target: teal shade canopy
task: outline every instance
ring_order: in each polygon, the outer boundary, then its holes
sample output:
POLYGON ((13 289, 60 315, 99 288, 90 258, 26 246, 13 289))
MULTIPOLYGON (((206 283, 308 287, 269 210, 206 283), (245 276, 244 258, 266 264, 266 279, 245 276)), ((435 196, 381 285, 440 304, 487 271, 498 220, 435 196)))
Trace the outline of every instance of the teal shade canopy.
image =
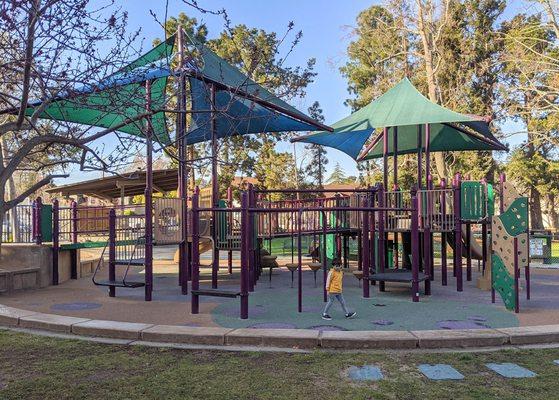
POLYGON ((248 77, 238 69, 220 57, 205 45, 191 38, 187 38, 196 55, 191 62, 192 66, 196 73, 189 78, 191 95, 192 122, 186 138, 188 145, 212 139, 212 114, 204 111, 210 110, 212 106, 211 84, 215 86, 215 106, 217 113, 215 117, 216 138, 223 138, 238 135, 265 133, 297 131, 315 131, 323 129, 316 122, 248 77))
POLYGON ((364 146, 371 138, 374 133, 382 134, 382 128, 388 128, 388 155, 394 155, 393 133, 396 126, 398 134, 397 154, 415 153, 424 147, 425 139, 425 125, 430 124, 430 151, 507 150, 492 134, 486 121, 481 117, 456 113, 432 102, 421 94, 408 79, 406 78, 371 103, 332 125, 334 132, 322 132, 293 139, 297 141, 317 144, 339 149, 355 159, 365 159, 383 157, 383 141, 379 140, 366 154, 361 154, 364 146), (421 144, 418 146, 418 126, 421 126, 421 144))

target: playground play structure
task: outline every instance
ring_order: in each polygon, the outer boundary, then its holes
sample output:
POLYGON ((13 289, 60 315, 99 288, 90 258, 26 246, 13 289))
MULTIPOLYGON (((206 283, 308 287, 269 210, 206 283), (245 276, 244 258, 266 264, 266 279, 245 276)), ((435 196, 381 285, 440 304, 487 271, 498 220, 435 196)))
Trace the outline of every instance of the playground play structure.
POLYGON ((66 97, 47 106, 41 117, 99 126, 146 137, 145 186, 125 195, 144 194, 145 204, 113 207, 60 206, 57 200, 47 206, 38 199, 33 206, 32 239, 38 243, 52 242, 52 284, 59 284, 59 255, 68 251, 72 260, 72 278, 76 278, 77 250, 89 247, 101 247, 108 266, 108 279, 100 279, 101 261, 93 276, 93 284, 107 287, 110 296, 116 296, 118 288, 144 288, 146 302, 153 298, 153 246, 175 244, 178 248, 178 283, 183 294, 191 294, 191 313, 199 313, 199 296, 240 298, 240 318, 249 317, 249 294, 255 290, 264 268, 273 268, 277 258, 266 249, 266 244, 277 238, 290 238, 295 248, 289 268, 297 274, 298 312, 303 310, 303 258, 307 253, 321 265, 324 302, 327 270, 334 260, 348 267, 350 258, 349 241, 357 241, 357 268, 362 279, 362 297, 369 298, 372 283, 385 292, 388 283, 409 283, 413 302, 419 301, 421 283, 425 295, 431 295, 431 284, 435 279, 435 262, 440 259, 440 277, 442 286, 455 279, 457 292, 464 291, 463 279, 472 280, 472 259, 480 259, 482 274, 477 285, 501 296, 506 307, 519 312, 520 272, 524 267, 526 292, 529 299, 528 204, 501 175, 498 187, 500 215, 495 215, 495 192, 490 182, 465 180, 458 174, 435 185, 430 173, 432 152, 507 150, 491 133, 487 121, 480 117, 460 114, 434 104, 420 94, 406 78, 365 107, 330 127, 316 122, 265 90, 207 48, 180 31, 90 92, 80 92, 78 102, 66 97), (235 206, 231 190, 220 200, 218 182, 217 140, 228 136, 279 131, 322 131, 293 140, 329 146, 345 152, 358 161, 382 157, 384 180, 373 187, 354 190, 266 190, 250 186, 240 194, 240 206, 235 206), (177 198, 155 198, 152 165, 153 143, 178 147, 177 198), (210 190, 188 190, 188 176, 193 160, 188 158, 187 145, 210 141, 212 173, 210 190), (240 252, 240 286, 235 290, 221 288, 218 277, 220 252, 228 252, 228 271, 233 272, 233 252, 240 252), (417 155, 417 181, 413 187, 403 188, 398 185, 398 155, 417 155), (107 88, 138 100, 113 112, 111 119, 94 107, 102 100, 107 88), (211 287, 200 287, 201 252, 212 250, 211 287), (165 89, 168 77, 174 77, 179 99, 176 110, 165 109, 165 89), (165 112, 177 115, 174 142, 166 132, 165 112), (128 272, 135 267, 144 268, 143 280, 128 280, 128 272), (312 238, 316 246, 308 252, 303 248, 303 237, 312 238), (393 159, 393 186, 389 189, 389 156, 393 159), (435 257, 434 236, 441 238, 440 256, 435 257), (481 246, 473 236, 474 226, 481 226, 481 246), (126 121, 137 120, 142 114, 143 128, 126 121), (453 249, 451 271, 446 242, 453 249), (171 68, 171 60, 176 60, 177 67, 171 68))

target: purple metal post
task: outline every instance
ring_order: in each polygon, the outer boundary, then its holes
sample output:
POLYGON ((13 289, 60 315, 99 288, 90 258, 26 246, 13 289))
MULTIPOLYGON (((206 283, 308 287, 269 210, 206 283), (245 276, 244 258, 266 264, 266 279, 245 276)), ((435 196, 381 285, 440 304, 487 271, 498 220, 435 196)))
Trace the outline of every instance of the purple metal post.
POLYGON ((422 139, 422 126, 418 124, 417 129, 417 164, 418 162, 417 169, 417 179, 418 189, 422 189, 422 146, 423 148, 422 139))
MULTIPOLYGON (((230 185, 227 190, 227 206, 230 208, 234 207, 233 206, 233 197, 232 188, 230 185)), ((229 249, 228 252, 228 274, 232 274, 233 253, 231 249, 229 249)), ((230 220, 229 215, 227 219, 228 221, 230 220)), ((233 214, 229 212, 230 216, 233 214)))
POLYGON ((530 207, 528 203, 528 207, 526 211, 527 215, 527 225, 526 230, 528 243, 526 243, 527 254, 526 255, 527 258, 525 270, 526 288, 526 292, 527 300, 531 299, 530 298, 530 248, 529 244, 530 236, 530 211, 529 209, 530 207))
POLYGON ((383 183, 385 188, 388 188, 388 128, 384 127, 386 128, 383 128, 383 183))
MULTIPOLYGON (((371 212, 369 216, 370 220, 369 227, 370 234, 369 243, 369 251, 370 255, 369 258, 371 266, 370 270, 374 273, 378 272, 377 269, 377 253, 375 244, 376 244, 376 212, 371 212)), ((374 189, 372 189, 368 197, 369 207, 375 208, 375 196, 377 196, 377 202, 378 200, 378 192, 374 189)), ((375 285, 376 281, 372 280, 370 284, 375 285)), ((383 254, 380 251, 380 246, 379 249, 379 254, 383 254)))
POLYGON ((327 302, 327 291, 326 284, 328 271, 327 258, 326 245, 327 239, 326 241, 327 235, 327 214, 324 212, 322 212, 322 239, 321 252, 323 276, 323 302, 327 302))
POLYGON ((455 256, 455 261, 456 281, 457 291, 462 292, 463 290, 462 256, 461 223, 461 178, 459 173, 456 175, 454 189, 454 204, 455 232, 454 230, 455 238, 455 246, 454 250, 455 256))
POLYGON ((297 225, 298 233, 297 231, 298 238, 297 236, 298 256, 298 312, 301 313, 302 311, 302 278, 303 280, 302 271, 302 212, 300 209, 297 214, 297 225))
POLYGON ((34 209, 33 207, 34 215, 34 225, 35 229, 34 232, 35 244, 41 245, 43 240, 42 233, 42 201, 41 197, 37 197, 34 203, 34 209))
POLYGON ((249 184, 247 193, 249 209, 248 214, 248 222, 247 231, 248 239, 248 251, 247 255, 248 259, 248 270, 249 288, 249 292, 254 292, 255 280, 256 280, 255 267, 256 269, 255 260, 256 253, 255 248, 255 240, 254 240, 256 229, 256 221, 254 213, 250 211, 250 208, 256 206, 255 195, 252 184, 249 184))
POLYGON ((430 282, 431 284, 431 260, 430 253, 431 255, 430 245, 431 229, 428 223, 424 228, 423 235, 423 245, 424 267, 424 272, 427 276, 424 282, 425 288, 425 295, 430 295, 431 293, 430 282))
POLYGON ((59 203, 56 198, 52 203, 53 228, 52 231, 52 285, 58 285, 59 281, 59 203))
MULTIPOLYGON (((399 202, 398 199, 398 163, 397 159, 398 145, 398 127, 396 126, 392 128, 393 130, 393 181, 395 196, 395 206, 397 207, 399 202)), ((399 266, 398 241, 398 232, 394 231, 393 241, 394 245, 393 249, 394 257, 394 265, 397 270, 399 266)))
POLYGON ((430 124, 425 124, 425 172, 427 183, 426 182, 427 189, 430 189, 428 180, 430 175, 430 134, 431 130, 430 129, 430 124))
POLYGON ((362 244, 363 240, 362 236, 362 232, 361 230, 358 234, 357 253, 358 251, 358 271, 362 271, 363 269, 363 251, 362 244))
POLYGON ((72 229, 72 243, 77 243, 78 241, 78 224, 79 226, 78 219, 78 212, 77 205, 76 201, 72 201, 71 206, 72 229))
MULTIPOLYGON (((186 128, 187 124, 185 112, 178 112, 176 119, 176 135, 178 139, 178 153, 179 157, 178 176, 178 194, 181 200, 182 205, 181 210, 181 219, 183 222, 181 226, 182 234, 182 239, 179 245, 179 284, 181 287, 181 293, 185 296, 188 292, 188 256, 188 211, 187 207, 188 197, 188 169, 186 164, 187 158, 187 144, 188 138, 186 134, 186 128)), ((180 75, 178 80, 179 88, 179 93, 177 101, 177 109, 181 111, 186 109, 187 102, 186 95, 186 76, 183 72, 185 58, 184 49, 184 34, 183 29, 179 27, 177 31, 177 37, 179 64, 180 75)))
POLYGON ((397 190, 398 182, 398 165, 397 161, 398 143, 398 127, 394 126, 396 127, 391 128, 393 129, 393 182, 395 189, 396 190, 397 190))
POLYGON ((514 272, 515 304, 515 313, 519 313, 519 280, 520 270, 518 262, 518 238, 514 237, 513 241, 514 261, 514 272))
MULTIPOLYGON (((109 275, 109 281, 114 282, 116 279, 115 265, 116 255, 116 212, 114 208, 109 209, 109 230, 108 235, 109 257, 108 263, 109 275)), ((113 286, 109 286, 109 297, 115 297, 116 292, 116 288, 113 286)))
MULTIPOLYGON (((362 215, 362 240, 363 242, 362 246, 364 255, 363 260, 364 265, 362 278, 363 282, 362 288, 363 292, 363 298, 370 298, 370 285, 369 281, 370 261, 369 257, 370 255, 369 249, 370 243, 369 220, 369 213, 363 210, 362 215)), ((368 203, 366 198, 364 198, 362 204, 363 208, 368 207, 368 203)))
MULTIPOLYGON (((146 116, 146 177, 145 200, 145 286, 145 301, 152 301, 153 277, 153 200, 152 196, 153 190, 153 143, 152 139, 153 135, 153 129, 150 115, 146 116)), ((151 112, 151 80, 145 81, 146 101, 145 107, 147 112, 151 112)))
MULTIPOLYGON (((217 117, 216 108, 216 88, 214 84, 211 84, 210 88, 211 100, 211 141, 212 159, 211 157, 212 175, 212 207, 217 208, 219 205, 219 192, 218 169, 218 160, 217 127, 216 121, 217 117)), ((218 240, 217 235, 217 228, 216 230, 217 222, 216 213, 214 210, 213 215, 213 228, 212 235, 214 242, 212 272, 212 288, 217 288, 218 284, 217 279, 219 268, 219 254, 220 252, 218 246, 216 245, 218 240)))
POLYGON ((488 225, 491 221, 488 211, 488 201, 487 182, 485 178, 483 178, 482 183, 484 187, 484 194, 486 205, 484 220, 482 222, 482 273, 484 274, 486 269, 487 261, 487 253, 488 225))
POLYGON ((199 295, 193 292, 199 290, 199 271, 200 265, 199 242, 199 224, 200 214, 198 209, 199 207, 199 195, 197 189, 192 197, 192 207, 191 211, 192 217, 191 232, 192 240, 192 261, 191 268, 192 266, 191 287, 191 314, 199 314, 199 295))
POLYGON ((467 255, 466 264, 466 277, 467 281, 471 281, 472 279, 472 264, 471 243, 471 224, 468 222, 466 222, 466 257, 467 255))
POLYGON ((420 238, 418 222, 419 223, 418 203, 417 194, 417 190, 414 186, 411 190, 411 202, 412 206, 411 219, 411 226, 412 268, 412 302, 419 302, 419 240, 420 238))
MULTIPOLYGON (((386 256, 385 225, 384 223, 385 219, 385 215, 384 211, 379 211, 378 214, 379 219, 378 224, 378 234, 379 240, 378 245, 379 255, 378 253, 379 267, 380 273, 385 273, 385 267, 386 256)), ((384 200, 385 194, 383 185, 379 185, 377 194, 378 196, 378 202, 379 208, 384 208, 384 200)), ((379 281, 379 291, 384 292, 385 290, 385 281, 379 281)))
POLYGON ((240 315, 241 319, 248 319, 248 303, 249 295, 248 290, 249 286, 248 259, 249 236, 248 232, 249 218, 248 212, 249 204, 249 198, 247 193, 243 192, 241 196, 241 261, 240 292, 241 290, 240 308, 241 306, 240 315))
POLYGON ((425 246, 425 253, 424 257, 426 258, 425 267, 428 272, 429 278, 430 281, 434 281, 434 266, 433 243, 433 235, 431 230, 432 226, 431 225, 433 221, 433 200, 434 192, 430 191, 433 189, 433 182, 431 174, 427 172, 426 180, 427 178, 426 205, 427 209, 426 213, 426 217, 427 223, 426 225, 428 232, 425 236, 424 240, 427 242, 425 246))
MULTIPOLYGON (((447 286, 447 277, 448 273, 447 268, 447 245, 445 236, 446 232, 443 231, 441 234, 441 277, 443 286, 447 286)), ((441 212, 443 220, 442 222, 443 228, 446 228, 446 181, 443 177, 440 182, 441 192, 441 200, 440 198, 441 206, 441 212)))

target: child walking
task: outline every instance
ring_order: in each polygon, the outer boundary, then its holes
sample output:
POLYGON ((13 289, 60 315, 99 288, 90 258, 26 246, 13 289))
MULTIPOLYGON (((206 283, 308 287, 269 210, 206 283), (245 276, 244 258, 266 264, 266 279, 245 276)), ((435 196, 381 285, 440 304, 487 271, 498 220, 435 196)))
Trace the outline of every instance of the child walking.
POLYGON ((335 299, 339 301, 345 314, 346 319, 352 318, 356 316, 356 312, 349 312, 346 305, 342 292, 343 274, 341 266, 337 263, 333 264, 333 268, 329 272, 327 278, 326 284, 326 288, 328 295, 328 300, 322 314, 322 319, 327 320, 331 320, 332 318, 328 313, 335 299))

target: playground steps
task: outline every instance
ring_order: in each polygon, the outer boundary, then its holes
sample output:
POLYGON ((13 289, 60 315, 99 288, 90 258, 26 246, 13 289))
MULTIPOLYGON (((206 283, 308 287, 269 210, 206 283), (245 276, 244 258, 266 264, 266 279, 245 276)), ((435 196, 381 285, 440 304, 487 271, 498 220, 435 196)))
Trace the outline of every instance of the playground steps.
POLYGON ((217 289, 200 289, 198 290, 193 290, 192 289, 191 294, 195 295, 204 296, 220 297, 233 298, 240 296, 240 291, 229 290, 217 289))
POLYGON ((131 281, 127 281, 117 280, 113 281, 109 280, 103 280, 96 282, 97 287, 98 286, 114 287, 129 288, 137 288, 145 286, 145 282, 131 281))
POLYGON ((138 258, 134 259, 118 259, 114 261, 115 266, 120 265, 129 266, 127 265, 134 266, 144 266, 145 264, 145 259, 143 258, 138 258))
MULTIPOLYGON (((407 283, 412 282, 413 278, 412 272, 407 270, 390 270, 383 273, 377 273, 373 274, 369 277, 369 281, 370 280, 385 282, 402 282, 407 283)), ((418 281, 425 281, 429 277, 422 272, 418 272, 418 281)))

